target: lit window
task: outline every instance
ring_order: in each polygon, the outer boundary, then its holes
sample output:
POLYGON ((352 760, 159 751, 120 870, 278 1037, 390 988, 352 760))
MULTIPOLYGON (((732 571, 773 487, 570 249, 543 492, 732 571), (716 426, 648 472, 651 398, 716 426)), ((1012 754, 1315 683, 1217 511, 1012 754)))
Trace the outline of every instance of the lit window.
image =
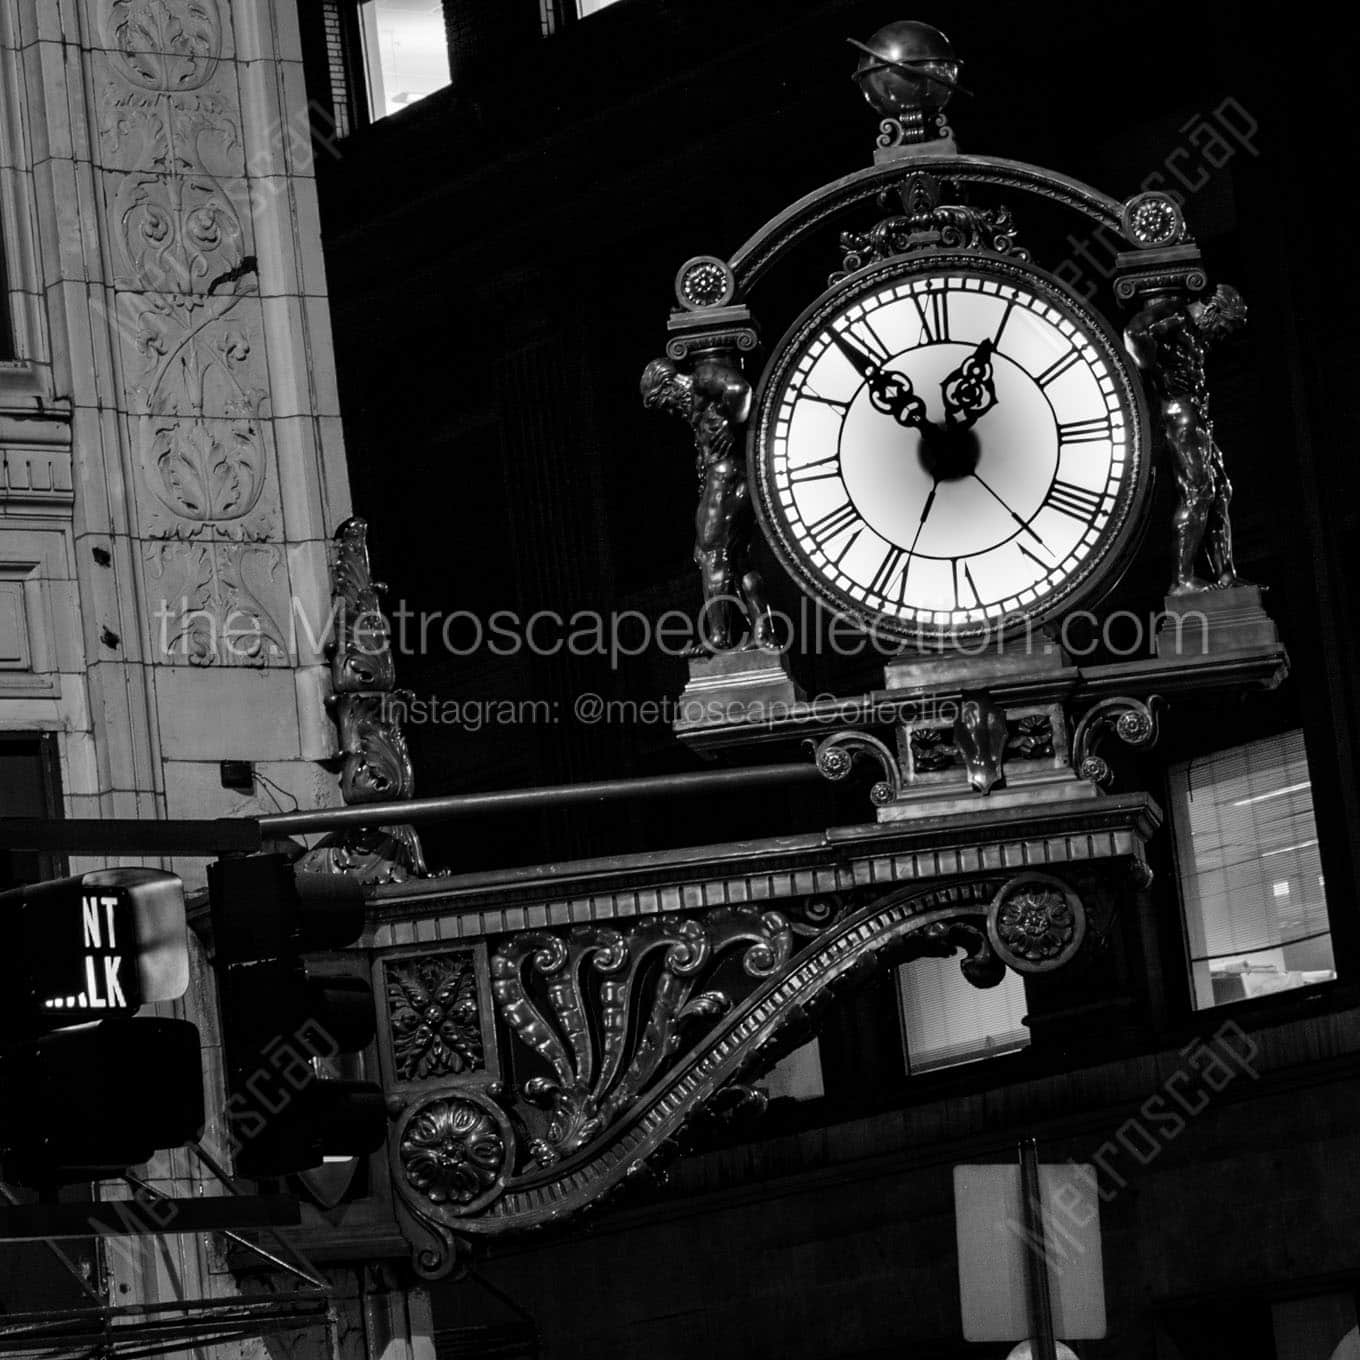
POLYGON ((1171 801, 1185 912, 1185 927, 1195 1006, 1201 1008, 1334 979, 1335 972, 1303 734, 1292 732, 1175 766, 1170 771, 1171 801))
POLYGON ((1360 1332, 1356 1324, 1356 1296, 1352 1290, 1283 1300, 1271 1304, 1275 1356, 1280 1360, 1291 1360, 1295 1357, 1316 1357, 1320 1360, 1360 1360, 1360 1332))
POLYGON ((451 83, 442 0, 363 0, 358 9, 371 119, 375 120, 392 114, 451 83))
POLYGON ((958 955, 947 958, 925 957, 902 966, 897 974, 909 1071, 913 1074, 1009 1052, 1027 1046, 1030 1035, 1023 1023, 1027 1008, 1023 979, 1009 970, 998 987, 983 989, 975 988, 962 974, 958 955))
POLYGON ((578 19, 586 18, 614 4, 618 0, 540 0, 540 20, 542 35, 550 36, 563 30, 565 26, 578 19))
POLYGON ((757 1084, 765 1090, 768 1099, 810 1100, 823 1096, 824 1089, 818 1041, 813 1039, 780 1060, 757 1084))

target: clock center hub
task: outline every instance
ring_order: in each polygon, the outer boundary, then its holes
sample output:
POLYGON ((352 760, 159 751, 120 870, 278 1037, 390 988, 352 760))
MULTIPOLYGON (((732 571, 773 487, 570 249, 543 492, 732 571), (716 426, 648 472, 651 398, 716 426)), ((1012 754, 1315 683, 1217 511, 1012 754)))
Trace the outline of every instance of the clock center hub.
POLYGON ((929 426, 922 430, 918 454, 923 470, 938 482, 959 481, 971 476, 977 469, 981 453, 981 444, 973 428, 929 426))
POLYGON ((885 364, 885 371, 908 375, 926 407, 921 425, 904 426, 875 407, 867 384, 850 405, 838 443, 845 488, 859 513, 884 541, 914 550, 915 557, 945 560, 983 551, 1019 532, 1013 512, 1028 520, 1041 504, 1057 465, 1057 439, 1052 411, 1044 394, 1027 374, 1002 354, 992 358, 995 404, 968 425, 958 418, 951 424, 941 391, 945 382, 977 350, 974 344, 944 342, 907 349, 885 364), (920 517, 929 501, 931 510, 923 528, 920 517))

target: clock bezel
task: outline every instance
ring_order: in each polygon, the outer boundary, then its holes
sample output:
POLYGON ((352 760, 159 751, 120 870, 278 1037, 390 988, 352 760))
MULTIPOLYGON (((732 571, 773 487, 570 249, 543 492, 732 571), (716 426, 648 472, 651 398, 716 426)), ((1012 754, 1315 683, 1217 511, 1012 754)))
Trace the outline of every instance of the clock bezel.
POLYGON ((1119 336, 1105 317, 1048 271, 1028 261, 964 250, 932 250, 915 256, 876 262, 842 279, 815 299, 784 333, 766 365, 752 400, 754 416, 748 430, 748 477, 759 525, 779 563, 806 595, 857 623, 873 636, 935 652, 968 645, 985 638, 1002 641, 1097 602, 1118 584, 1133 556, 1146 520, 1152 480, 1150 425, 1140 377, 1119 336), (962 272, 986 275, 1029 292, 1065 312, 1101 350, 1111 372, 1127 422, 1129 470, 1107 527, 1080 567, 1034 609, 1009 615, 1004 622, 928 624, 904 620, 866 605, 830 581, 806 555, 778 507, 773 484, 773 425, 790 376, 812 339, 840 314, 874 292, 908 279, 962 272))

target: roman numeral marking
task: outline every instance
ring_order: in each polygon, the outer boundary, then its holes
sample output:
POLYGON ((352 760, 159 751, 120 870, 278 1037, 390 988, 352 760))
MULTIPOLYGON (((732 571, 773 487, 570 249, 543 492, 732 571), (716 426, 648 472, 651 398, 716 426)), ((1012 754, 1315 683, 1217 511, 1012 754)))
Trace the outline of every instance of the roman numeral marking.
POLYGON ((1081 357, 1079 351, 1074 347, 1068 350, 1041 373, 1036 376, 1035 381, 1041 387, 1045 388, 1077 363, 1081 357))
POLYGON ((884 342, 867 319, 860 319, 847 327, 848 332, 863 343, 877 361, 881 364, 892 358, 892 352, 884 342))
POLYGON ((1015 299, 1011 299, 1007 303, 1005 310, 998 326, 992 338, 994 348, 999 348, 1002 335, 1016 305, 1015 299))
MULTIPOLYGON (((820 547, 833 538, 855 525, 863 528, 862 522, 852 502, 848 501, 841 506, 807 526, 809 534, 820 547)), ((853 537, 851 543, 858 537, 859 529, 853 537)), ((848 551, 849 543, 841 555, 848 551)))
POLYGON ((1103 498, 1101 494, 1057 479, 1050 490, 1046 503, 1061 512, 1083 522, 1092 522, 1100 508, 1103 498))
POLYGON ((1106 416, 1078 421, 1060 423, 1058 427, 1059 440, 1061 444, 1107 441, 1112 437, 1112 426, 1110 416, 1106 416))
POLYGON ((832 455, 825 458, 795 467, 790 467, 789 474, 790 482, 795 484, 840 476, 839 455, 832 455))
MULTIPOLYGON (((899 566, 908 555, 901 547, 893 546, 885 556, 874 575, 869 586, 870 591, 886 598, 888 585, 899 566)), ((905 569, 903 575, 903 589, 905 584, 905 569)))
POLYGON ((955 608, 967 608, 980 607, 982 603, 979 591, 973 578, 968 564, 964 561, 962 569, 962 577, 973 597, 973 605, 965 605, 961 599, 960 590, 960 559, 951 559, 953 578, 953 584, 955 608))
POLYGON ((912 299, 921 318, 922 334, 922 343, 932 344, 948 340, 950 336, 950 329, 948 303, 948 293, 942 290, 933 290, 926 295, 927 301, 923 302, 922 295, 913 294, 912 299))

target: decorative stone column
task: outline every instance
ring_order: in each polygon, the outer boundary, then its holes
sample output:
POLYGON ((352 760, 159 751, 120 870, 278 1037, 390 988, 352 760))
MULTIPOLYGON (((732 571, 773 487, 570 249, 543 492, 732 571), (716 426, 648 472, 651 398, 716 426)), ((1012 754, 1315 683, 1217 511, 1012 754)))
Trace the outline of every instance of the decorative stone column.
MULTIPOLYGON (((325 710, 330 675, 324 654, 331 590, 329 539, 350 513, 296 9, 291 0, 13 0, 0 7, 0 226, 16 358, 0 363, 0 589, 6 672, 0 675, 0 728, 55 732, 68 817, 204 818, 268 812, 338 801, 334 776, 316 763, 336 755, 335 730, 325 710), (251 764, 228 780, 223 761, 251 764)), ((109 1303, 148 1302, 229 1294, 236 1285, 206 1236, 135 1237, 105 1256, 109 1303)), ((209 1147, 222 1148, 211 976, 199 959, 181 1012, 200 1025, 208 1061, 209 1147)), ((158 1159, 147 1178, 169 1194, 197 1194, 202 1175, 185 1153, 158 1159)), ((174 861, 190 890, 203 886, 203 861, 174 861)), ((74 859, 73 873, 99 861, 74 859)))

